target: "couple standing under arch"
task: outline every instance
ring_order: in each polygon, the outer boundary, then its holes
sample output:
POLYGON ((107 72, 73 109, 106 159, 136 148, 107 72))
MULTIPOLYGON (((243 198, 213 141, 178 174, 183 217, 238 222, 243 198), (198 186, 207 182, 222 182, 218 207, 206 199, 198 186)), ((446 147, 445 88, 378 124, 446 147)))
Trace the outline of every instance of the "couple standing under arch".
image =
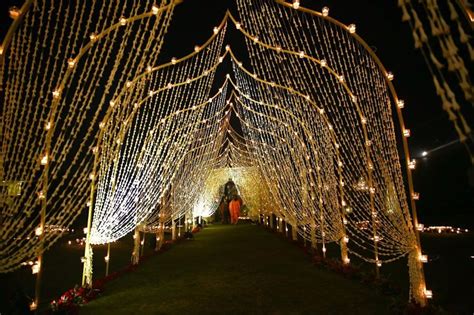
POLYGON ((238 193, 237 187, 233 181, 231 179, 225 184, 224 189, 224 195, 221 200, 219 207, 219 213, 221 217, 221 222, 224 224, 237 224, 240 216, 240 211, 242 204, 242 200, 238 193))

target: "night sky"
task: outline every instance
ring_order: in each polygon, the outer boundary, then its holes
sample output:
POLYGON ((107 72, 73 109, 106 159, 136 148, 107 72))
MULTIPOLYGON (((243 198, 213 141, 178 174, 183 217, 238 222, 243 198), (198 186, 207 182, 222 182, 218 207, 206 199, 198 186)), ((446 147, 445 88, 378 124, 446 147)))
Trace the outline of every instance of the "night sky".
MULTIPOLYGON (((394 84, 400 98, 405 100, 406 107, 403 111, 407 128, 411 129, 412 135, 409 139, 410 150, 414 158, 420 157, 423 150, 429 151, 458 139, 454 129, 446 114, 441 108, 441 103, 435 92, 431 77, 420 52, 415 50, 409 26, 401 21, 401 12, 397 6, 397 0, 383 1, 367 0, 349 1, 343 0, 321 1, 302 0, 300 5, 320 11, 325 5, 330 8, 330 15, 346 24, 356 23, 357 32, 375 51, 387 69, 395 74, 394 84)), ((471 166, 464 148, 458 141, 446 147, 432 152, 428 157, 420 160, 414 174, 415 188, 421 195, 418 207, 421 222, 428 224, 450 224, 463 227, 474 227, 474 189, 469 186, 468 171, 471 166)), ((212 28, 221 21, 226 10, 230 9, 234 15, 238 16, 234 0, 186 0, 176 8, 161 57, 162 62, 168 61, 173 57, 180 57, 192 52, 194 45, 202 44, 212 33, 212 28)), ((24 1, 2 0, 0 4, 0 38, 3 38, 12 20, 8 16, 8 7, 15 5, 19 7, 24 1)), ((229 40, 235 52, 245 54, 244 40, 230 33, 229 40)), ((473 127, 474 115, 472 106, 467 105, 464 114, 473 127)), ((240 56, 244 61, 246 56, 240 56)))

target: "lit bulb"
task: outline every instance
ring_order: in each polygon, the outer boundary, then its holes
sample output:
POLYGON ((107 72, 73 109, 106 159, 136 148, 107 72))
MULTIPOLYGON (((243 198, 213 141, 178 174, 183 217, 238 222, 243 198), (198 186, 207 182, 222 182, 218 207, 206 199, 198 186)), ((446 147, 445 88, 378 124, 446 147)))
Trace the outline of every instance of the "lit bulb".
POLYGON ((38 192, 38 198, 41 200, 45 198, 44 195, 43 191, 39 191, 41 192, 38 192))
POLYGON ((300 3, 299 0, 293 0, 293 2, 292 6, 294 9, 298 9, 300 7, 300 3))
POLYGON ((154 4, 152 7, 152 13, 155 15, 157 15, 159 11, 159 7, 158 6, 154 4))
POLYGON ((9 16, 13 19, 15 19, 19 17, 21 13, 21 11, 15 6, 13 6, 9 8, 9 16))
POLYGON ((110 107, 112 107, 112 109, 115 105, 115 101, 111 100, 109 103, 110 107))
POLYGON ((305 56, 305 52, 304 51, 300 51, 299 53, 299 57, 302 58, 306 57, 305 56))
POLYGON ((53 99, 54 98, 56 99, 60 97, 60 90, 56 89, 58 90, 54 90, 52 93, 53 95, 53 99))
POLYGON ((404 129, 403 134, 405 137, 410 137, 411 134, 410 129, 404 129))
POLYGON ((323 7, 322 11, 322 15, 326 17, 327 15, 328 17, 329 12, 329 8, 327 7, 323 7))
POLYGON ((321 66, 326 67, 327 65, 327 61, 324 59, 323 59, 320 61, 321 65, 321 66))
POLYGON ((419 195, 420 197, 419 193, 415 192, 413 192, 412 195, 412 199, 415 200, 419 200, 419 195))
POLYGON ((37 303, 34 301, 32 301, 29 306, 30 311, 35 311, 37 308, 37 303))
POLYGON ((242 23, 238 22, 234 25, 236 25, 236 29, 240 30, 241 28, 241 24, 242 23))
POLYGON ((394 78, 394 74, 392 72, 388 72, 387 75, 388 80, 392 81, 394 78))
POLYGON ((403 100, 398 100, 397 105, 399 109, 400 107, 400 109, 404 108, 404 106, 405 104, 403 100))
POLYGON ((42 235, 43 231, 44 230, 40 227, 37 227, 35 230, 35 235, 38 236, 42 235))
POLYGON ((218 27, 214 27, 213 29, 213 33, 216 34, 219 32, 219 28, 218 27))
POLYGON ((230 45, 226 45, 225 47, 226 51, 229 51, 230 49, 230 45))
POLYGON ((50 123, 52 122, 48 122, 46 123, 44 128, 46 129, 44 130, 50 130, 52 124, 50 123))
POLYGON ((40 264, 37 260, 33 266, 32 264, 32 274, 37 274, 40 270, 40 264))
POLYGON ((97 34, 93 33, 92 32, 89 36, 90 40, 93 42, 95 42, 97 39, 97 34))
POLYGON ((123 26, 127 24, 127 19, 126 18, 122 16, 119 21, 122 26, 123 26))
POLYGON ((349 264, 350 263, 350 259, 346 257, 344 260, 345 265, 346 264, 349 264))
POLYGON ((46 153, 41 159, 41 165, 47 165, 48 161, 48 156, 46 153))
POLYGON ((84 227, 83 229, 83 233, 87 235, 88 230, 87 227, 84 227))
POLYGON ((427 299, 431 299, 433 296, 432 291, 430 290, 424 289, 424 294, 427 299))
POLYGON ((353 34, 354 33, 356 32, 356 25, 354 24, 350 24, 348 27, 349 32, 353 34))
POLYGON ((414 159, 410 161, 409 164, 409 169, 415 169, 416 165, 416 160, 414 159))
POLYGON ((76 63, 75 59, 71 58, 69 59, 68 60, 68 67, 70 68, 74 68, 74 67, 76 63))
POLYGON ((349 239, 346 235, 344 238, 344 242, 347 243, 349 242, 349 239))
POLYGON ((146 70, 148 71, 146 72, 151 72, 152 71, 152 67, 151 66, 147 66, 146 70))
POLYGON ((133 84, 129 81, 126 82, 126 87, 128 88, 133 84))
POLYGON ((382 262, 379 260, 377 260, 376 263, 377 267, 381 267, 382 266, 382 262))
POLYGON ((173 65, 177 63, 177 60, 174 56, 171 60, 171 62, 173 65))
POLYGON ((419 257, 420 262, 425 263, 429 262, 428 261, 428 256, 426 255, 421 254, 419 257))
POLYGON ((105 256, 104 259, 105 262, 109 262, 109 256, 105 256))
POLYGON ((93 173, 92 173, 89 175, 89 179, 92 180, 96 179, 95 178, 95 174, 93 173))
POLYGON ((197 52, 200 50, 200 46, 196 45, 195 47, 194 45, 194 51, 197 52))

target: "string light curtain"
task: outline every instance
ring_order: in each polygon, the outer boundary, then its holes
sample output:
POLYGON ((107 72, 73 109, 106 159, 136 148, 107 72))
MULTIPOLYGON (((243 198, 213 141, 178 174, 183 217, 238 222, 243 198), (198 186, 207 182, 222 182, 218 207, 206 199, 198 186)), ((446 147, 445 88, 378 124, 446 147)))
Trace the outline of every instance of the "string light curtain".
MULTIPOLYGON (((319 174, 315 178, 322 178, 322 185, 334 190, 330 198, 323 198, 322 208, 330 204, 341 213, 343 228, 334 230, 341 245, 341 253, 345 260, 344 242, 349 252, 377 266, 409 254, 411 280, 411 295, 423 305, 426 297, 422 268, 419 258, 421 251, 409 210, 396 143, 397 139, 393 122, 392 112, 397 111, 403 137, 410 137, 410 130, 404 128, 400 110, 402 104, 391 90, 389 80, 394 77, 384 70, 380 63, 357 36, 355 24, 345 25, 330 18, 326 7, 321 14, 302 8, 297 0, 291 4, 280 1, 248 1, 237 0, 241 20, 238 27, 248 33, 246 40, 255 77, 288 87, 302 94, 326 116, 335 137, 333 144, 335 156, 332 160, 337 165, 330 170, 339 169, 342 175, 337 178, 338 195, 327 179, 319 174), (286 49, 292 53, 284 53, 286 49)), ((285 105, 294 109, 308 126, 317 126, 316 116, 308 113, 311 109, 303 109, 291 103, 285 105)), ((312 165, 317 165, 316 157, 332 154, 330 149, 328 153, 316 151, 312 165)), ((414 199, 419 197, 409 188, 411 208, 415 209, 414 199)), ((405 138, 404 142, 408 167, 409 159, 405 138)), ((316 197, 323 195, 315 190, 316 197)), ((293 200, 284 203, 287 207, 293 200)), ((263 89, 255 89, 255 94, 263 89)), ((303 162, 298 162, 303 170, 303 162)), ((319 183, 313 182, 316 188, 319 183)))
POLYGON ((53 244, 62 234, 53 232, 52 226, 67 228, 81 212, 87 209, 91 174, 94 155, 92 148, 99 124, 119 87, 125 85, 127 80, 156 61, 174 8, 174 3, 147 1, 109 1, 105 3, 94 1, 70 2, 40 1, 27 1, 21 9, 11 8, 10 14, 16 21, 14 32, 10 32, 1 46, 1 61, 2 119, 1 123, 2 153, 0 172, 2 183, 2 218, 0 252, 0 272, 8 272, 39 255, 53 244), (19 188, 12 194, 11 187, 19 188))
MULTIPOLYGON (((214 79, 215 70, 219 63, 222 40, 226 32, 222 31, 214 35, 205 47, 197 48, 197 52, 185 60, 173 60, 164 66, 146 71, 143 77, 139 77, 113 102, 117 103, 109 119, 104 123, 100 139, 100 159, 98 165, 97 197, 95 204, 91 238, 92 245, 117 240, 131 231, 148 216, 154 205, 158 205, 169 189, 175 207, 184 208, 189 204, 180 198, 186 193, 193 198, 193 193, 180 190, 181 186, 176 186, 181 176, 187 175, 190 184, 196 181, 193 177, 204 178, 207 163, 216 155, 220 144, 216 137, 219 122, 226 114, 221 104, 225 104, 226 83, 214 97, 209 97, 214 79), (142 94, 135 93, 134 85, 142 82, 148 85, 142 94)), ((180 210, 174 209, 174 214, 179 216, 180 210)))

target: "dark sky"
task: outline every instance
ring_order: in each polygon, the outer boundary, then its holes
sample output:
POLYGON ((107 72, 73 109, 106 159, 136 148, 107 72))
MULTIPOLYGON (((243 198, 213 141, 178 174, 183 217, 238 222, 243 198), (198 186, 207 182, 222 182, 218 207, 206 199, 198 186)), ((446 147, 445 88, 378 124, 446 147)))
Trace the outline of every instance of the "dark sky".
MULTIPOLYGON (((320 11, 323 6, 330 7, 330 15, 346 24, 356 23, 357 32, 375 51, 387 69, 395 74, 394 84, 400 98, 405 100, 406 105, 403 111, 407 128, 411 129, 412 135, 409 139, 410 148, 413 157, 419 157, 423 150, 430 150, 457 139, 457 135, 443 110, 434 89, 431 78, 420 52, 414 49, 409 25, 401 22, 401 13, 395 0, 384 1, 376 0, 359 0, 355 1, 339 0, 318 1, 314 0, 302 0, 300 5, 320 11)), ((419 211, 422 223, 453 224, 472 227, 474 215, 474 192, 468 183, 468 171, 470 164, 467 154, 458 142, 443 149, 438 150, 418 163, 414 176, 416 190, 420 192, 419 211)), ((213 27, 219 23, 228 7, 237 16, 234 0, 185 0, 176 8, 163 52, 163 60, 186 55, 193 50, 194 45, 203 43, 211 35, 213 27)), ((0 36, 3 37, 11 21, 8 17, 8 7, 15 4, 20 8, 22 1, 2 0, 0 6, 0 36)), ((242 39, 231 37, 233 49, 239 51, 238 46, 243 44, 242 39)))

